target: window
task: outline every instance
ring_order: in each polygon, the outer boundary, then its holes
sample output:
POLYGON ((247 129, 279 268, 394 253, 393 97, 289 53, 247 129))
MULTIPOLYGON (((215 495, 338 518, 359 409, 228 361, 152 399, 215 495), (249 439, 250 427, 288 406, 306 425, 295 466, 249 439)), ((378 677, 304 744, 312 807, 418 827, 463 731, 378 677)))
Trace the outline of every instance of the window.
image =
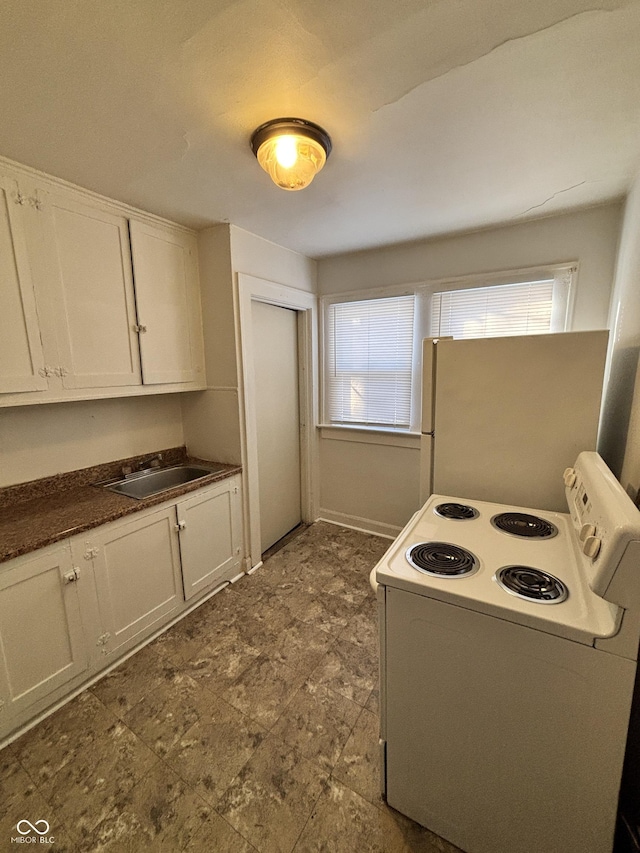
POLYGON ((553 279, 517 284, 480 287, 434 293, 431 300, 431 336, 451 336, 455 338, 473 338, 546 333, 551 330, 553 279))
POLYGON ((419 432, 421 368, 421 340, 426 337, 451 336, 455 338, 488 337, 556 332, 567 329, 572 281, 577 267, 564 264, 551 267, 419 284, 385 291, 367 294, 372 298, 362 299, 362 293, 324 298, 324 424, 339 426, 356 426, 419 432))
POLYGON ((370 425, 409 429, 411 421, 412 373, 414 314, 414 295, 330 304, 327 313, 326 360, 328 408, 329 422, 333 424, 349 424, 370 425))

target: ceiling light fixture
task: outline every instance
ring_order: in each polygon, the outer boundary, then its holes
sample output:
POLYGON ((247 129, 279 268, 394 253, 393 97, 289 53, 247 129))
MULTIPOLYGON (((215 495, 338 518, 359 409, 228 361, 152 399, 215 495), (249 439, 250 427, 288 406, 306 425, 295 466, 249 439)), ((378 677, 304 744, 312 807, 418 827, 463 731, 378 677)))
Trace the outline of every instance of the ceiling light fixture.
POLYGON ((284 189, 293 191, 302 189, 310 184, 314 177, 323 167, 332 149, 331 139, 325 130, 316 124, 300 118, 279 118, 264 123, 255 130, 251 138, 251 147, 260 165, 270 176, 276 185, 284 189))

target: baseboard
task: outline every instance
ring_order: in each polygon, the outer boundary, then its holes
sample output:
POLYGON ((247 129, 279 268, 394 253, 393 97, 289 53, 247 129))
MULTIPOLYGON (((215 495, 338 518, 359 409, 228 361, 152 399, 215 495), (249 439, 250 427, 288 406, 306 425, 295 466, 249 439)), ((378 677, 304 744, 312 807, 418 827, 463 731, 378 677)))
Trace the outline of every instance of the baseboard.
POLYGON ((359 517, 341 513, 326 509, 320 508, 318 511, 318 516, 317 521, 323 521, 378 536, 390 539, 395 539, 401 531, 402 527, 388 524, 369 519, 359 517))

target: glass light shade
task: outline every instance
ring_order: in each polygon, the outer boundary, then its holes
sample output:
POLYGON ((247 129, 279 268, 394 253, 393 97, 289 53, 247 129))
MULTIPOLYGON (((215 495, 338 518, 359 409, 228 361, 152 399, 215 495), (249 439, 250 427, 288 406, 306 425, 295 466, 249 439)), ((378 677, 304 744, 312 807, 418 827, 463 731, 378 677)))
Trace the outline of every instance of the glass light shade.
POLYGON ((326 155, 322 145, 306 137, 295 134, 287 134, 282 136, 274 137, 263 143, 258 150, 257 157, 259 164, 270 176, 276 185, 284 189, 293 191, 302 189, 309 185, 315 176, 323 167, 326 161, 326 155))
POLYGON ((309 185, 317 173, 322 169, 331 150, 331 140, 327 133, 319 126, 306 120, 297 118, 281 118, 267 122, 255 130, 251 139, 251 147, 260 165, 270 176, 275 184, 281 188, 291 191, 299 190, 309 185))

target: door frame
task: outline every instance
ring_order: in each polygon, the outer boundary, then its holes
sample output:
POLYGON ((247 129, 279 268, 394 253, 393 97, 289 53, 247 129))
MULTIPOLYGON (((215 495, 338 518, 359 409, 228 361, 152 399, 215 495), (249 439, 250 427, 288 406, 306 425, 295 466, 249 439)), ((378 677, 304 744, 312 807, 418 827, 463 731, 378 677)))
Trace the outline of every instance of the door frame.
POLYGON ((316 393, 318 369, 317 358, 317 297, 311 293, 243 273, 238 273, 236 289, 239 351, 238 355, 240 388, 241 449, 244 480, 243 503, 248 561, 248 572, 257 569, 261 564, 259 479, 257 449, 257 424, 255 403, 254 348, 252 324, 251 303, 257 301, 296 311, 298 335, 298 369, 300 413, 301 512, 303 522, 313 522, 315 518, 315 484, 317 480, 317 456, 315 430, 317 419, 316 393))

